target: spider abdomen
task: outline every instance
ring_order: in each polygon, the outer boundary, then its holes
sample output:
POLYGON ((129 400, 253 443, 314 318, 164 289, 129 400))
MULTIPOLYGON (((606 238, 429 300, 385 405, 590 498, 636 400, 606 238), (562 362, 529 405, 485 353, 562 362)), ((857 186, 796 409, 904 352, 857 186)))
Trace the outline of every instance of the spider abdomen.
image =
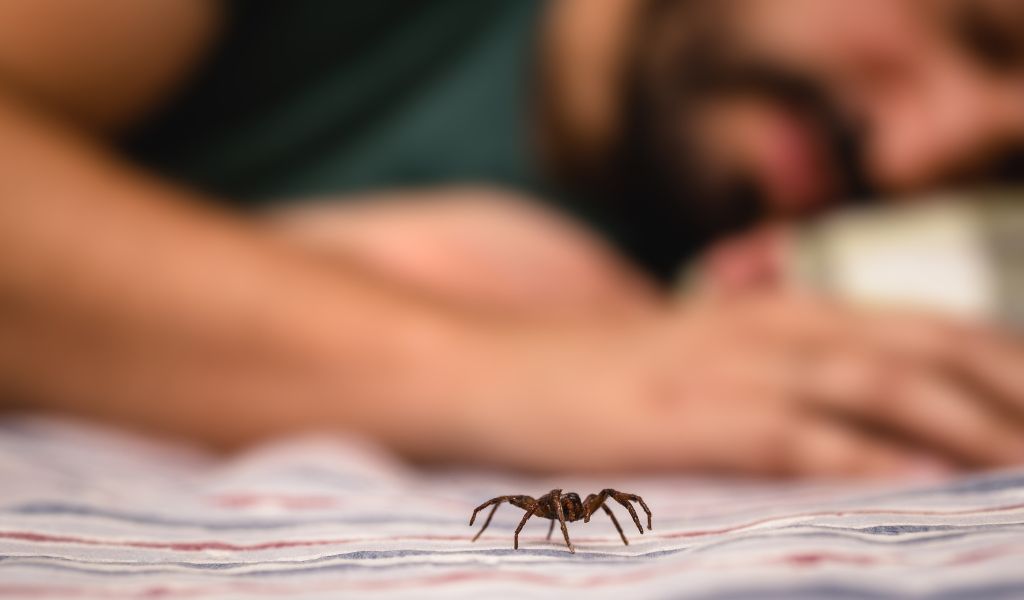
MULTIPOLYGON (((584 519, 584 511, 583 504, 578 494, 574 493, 569 493, 559 497, 559 503, 561 504, 563 516, 566 522, 572 522, 584 519)), ((558 514, 556 504, 556 499, 551 495, 546 495, 538 499, 538 509, 535 514, 540 517, 554 520, 558 520, 558 514)))

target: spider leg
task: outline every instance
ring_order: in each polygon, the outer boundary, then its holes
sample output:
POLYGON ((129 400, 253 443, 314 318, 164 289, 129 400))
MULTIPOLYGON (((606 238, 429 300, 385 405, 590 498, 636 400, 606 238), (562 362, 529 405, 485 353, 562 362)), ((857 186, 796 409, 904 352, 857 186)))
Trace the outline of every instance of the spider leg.
POLYGON ((478 513, 485 508, 493 504, 497 505, 510 500, 510 496, 501 496, 490 499, 474 509, 470 520, 468 525, 472 526, 478 513))
POLYGON ((500 496, 487 501, 479 506, 473 511, 469 524, 471 526, 474 524, 477 514, 489 505, 494 505, 480 531, 473 537, 472 541, 474 542, 481 536, 483 532, 489 525, 497 509, 500 505, 502 503, 509 500, 510 496, 500 496))
POLYGON ((518 550, 519 545, 518 538, 521 531, 525 525, 528 520, 532 517, 537 510, 538 506, 534 506, 534 507, 527 511, 523 517, 516 530, 514 536, 514 549, 518 550))
POLYGON ((495 503, 493 507, 485 521, 482 527, 478 532, 472 539, 473 542, 477 541, 477 540, 488 527, 496 511, 499 507, 501 503, 495 503))
POLYGON ((575 549, 570 540, 561 503, 560 498, 561 494, 559 489, 552 492, 552 501, 556 509, 556 512, 560 526, 562 532, 566 543, 570 552, 575 554, 575 549))
POLYGON ((633 494, 622 494, 627 496, 628 500, 639 503, 642 508, 646 514, 647 518, 647 529, 650 530, 652 529, 652 512, 646 504, 644 500, 640 496, 633 494))
MULTIPOLYGON (((633 494, 621 492, 609 488, 603 490, 598 494, 593 494, 588 496, 585 502, 585 511, 588 516, 597 510, 599 506, 603 505, 607 498, 611 498, 626 508, 641 534, 643 533, 643 528, 634 508, 629 502, 638 502, 646 514, 647 518, 647 530, 652 529, 652 512, 640 496, 633 494)), ((585 522, 589 520, 589 518, 585 518, 585 522)))
POLYGON ((642 535, 644 532, 643 527, 633 506, 626 500, 615 495, 612 498, 627 509, 633 521, 638 528, 639 531, 642 535))
POLYGON ((614 514, 607 505, 603 504, 602 503, 601 507, 604 511, 610 518, 612 522, 619 534, 622 540, 625 545, 629 545, 628 539, 626 537, 617 519, 614 514))
POLYGON ((553 533, 555 522, 554 520, 551 520, 548 533, 546 539, 549 541, 553 533))

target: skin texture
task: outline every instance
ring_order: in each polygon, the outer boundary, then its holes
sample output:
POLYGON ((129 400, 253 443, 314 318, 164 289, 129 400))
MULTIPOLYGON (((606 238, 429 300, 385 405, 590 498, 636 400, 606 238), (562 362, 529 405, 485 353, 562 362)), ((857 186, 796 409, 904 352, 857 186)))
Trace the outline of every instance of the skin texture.
POLYGON ((957 466, 994 466, 1024 461, 1024 393, 1018 345, 994 332, 914 316, 863 313, 810 298, 770 295, 725 302, 676 301, 657 293, 592 235, 502 193, 476 189, 416 191, 446 195, 433 209, 407 210, 399 199, 349 213, 303 208, 289 214, 243 216, 216 211, 208 197, 139 171, 112 150, 111 134, 156 108, 216 36, 218 16, 211 2, 44 1, 1 5, 0 66, 0 331, 0 397, 7 409, 58 412, 111 421, 230 449, 275 436, 314 429, 359 432, 417 461, 473 463, 538 471, 721 470, 774 475, 861 476, 927 474, 957 466), (47 29, 71 21, 79 25, 70 39, 47 29), (399 248, 394 239, 418 241, 399 248))

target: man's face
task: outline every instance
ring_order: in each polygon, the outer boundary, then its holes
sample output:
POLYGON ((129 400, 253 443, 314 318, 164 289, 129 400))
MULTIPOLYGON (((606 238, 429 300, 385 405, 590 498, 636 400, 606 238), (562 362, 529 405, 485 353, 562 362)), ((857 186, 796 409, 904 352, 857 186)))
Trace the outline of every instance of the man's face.
POLYGON ((638 38, 632 83, 633 112, 646 115, 634 124, 632 145, 643 147, 676 195, 707 221, 711 239, 761 218, 802 216, 854 195, 907 192, 979 178, 1021 177, 1024 142, 1024 2, 1011 0, 678 0, 667 2, 638 38))

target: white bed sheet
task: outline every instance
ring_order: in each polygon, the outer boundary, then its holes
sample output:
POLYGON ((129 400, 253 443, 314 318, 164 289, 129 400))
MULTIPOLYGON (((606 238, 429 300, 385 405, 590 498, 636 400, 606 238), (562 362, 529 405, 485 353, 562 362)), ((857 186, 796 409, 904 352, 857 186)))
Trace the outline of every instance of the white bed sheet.
POLYGON ((402 597, 717 598, 1024 598, 1024 471, 1005 471, 929 483, 878 484, 733 481, 682 478, 539 479, 484 472, 423 472, 412 470, 367 445, 350 440, 307 438, 269 445, 226 460, 187 448, 151 442, 102 428, 59 421, 22 419, 0 422, 0 597, 65 598, 402 597), (512 533, 523 511, 504 505, 483 537, 474 544, 468 518, 474 506, 498 494, 542 494, 555 487, 586 494, 610 486, 642 495, 654 512, 654 530, 640 536, 621 507, 613 505, 632 544, 624 546, 604 516, 568 525, 578 552, 570 555, 558 537, 545 541, 548 522, 539 518, 525 527, 520 550, 512 550, 512 533))

